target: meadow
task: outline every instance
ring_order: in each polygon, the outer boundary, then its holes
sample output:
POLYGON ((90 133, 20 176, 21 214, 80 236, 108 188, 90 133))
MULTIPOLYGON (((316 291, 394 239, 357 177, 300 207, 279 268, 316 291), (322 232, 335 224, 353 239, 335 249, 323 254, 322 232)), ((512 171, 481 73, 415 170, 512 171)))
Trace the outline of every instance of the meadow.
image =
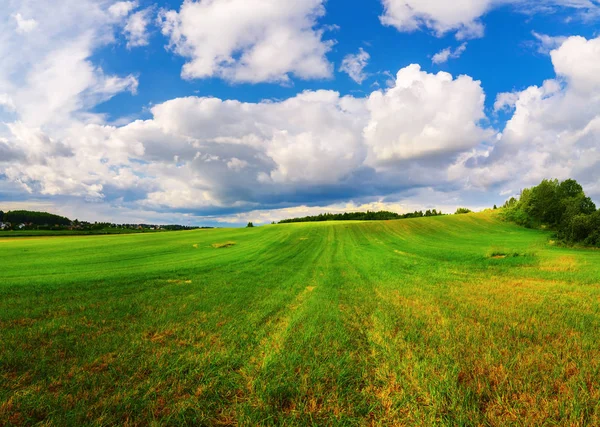
POLYGON ((522 228, 499 220, 495 212, 390 221, 281 224, 244 229, 225 229, 108 236, 67 236, 0 239, 0 425, 98 426, 105 425, 408 425, 469 426, 600 425, 600 250, 570 249, 553 244, 550 233, 522 228))

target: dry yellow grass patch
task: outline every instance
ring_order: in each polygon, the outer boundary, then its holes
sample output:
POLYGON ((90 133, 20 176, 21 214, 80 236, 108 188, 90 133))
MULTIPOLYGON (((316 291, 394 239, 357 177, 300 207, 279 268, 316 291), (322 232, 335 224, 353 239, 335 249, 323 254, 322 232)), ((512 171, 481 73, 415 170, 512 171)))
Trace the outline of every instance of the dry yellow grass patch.
POLYGON ((228 248, 233 246, 237 243, 236 242, 230 241, 222 243, 215 243, 211 245, 212 247, 217 249, 224 248, 228 248))
POLYGON ((398 250, 394 250, 394 254, 395 252, 396 254, 408 257, 416 257, 416 255, 406 252, 398 250))
POLYGON ((570 272, 578 270, 578 263, 574 256, 562 256, 557 258, 550 260, 542 265, 540 269, 544 271, 561 272, 570 272))

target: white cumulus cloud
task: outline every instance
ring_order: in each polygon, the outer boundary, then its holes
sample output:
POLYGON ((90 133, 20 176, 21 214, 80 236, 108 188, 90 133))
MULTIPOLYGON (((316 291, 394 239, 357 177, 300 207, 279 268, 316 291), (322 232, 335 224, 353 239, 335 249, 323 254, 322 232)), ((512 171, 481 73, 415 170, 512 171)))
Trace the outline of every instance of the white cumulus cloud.
POLYGON ((349 54, 345 56, 340 67, 340 71, 348 74, 352 80, 359 84, 361 84, 368 76, 364 71, 364 70, 368 64, 370 57, 369 53, 362 48, 360 48, 358 54, 349 54))
POLYGON ((414 65, 399 71, 392 89, 374 92, 368 97, 342 96, 333 90, 307 91, 285 100, 253 103, 202 97, 177 98, 152 107, 152 119, 116 126, 71 119, 58 129, 45 123, 37 126, 32 122, 17 121, 9 126, 9 134, 1 148, 13 161, 0 164, 0 173, 32 194, 86 198, 92 200, 114 200, 128 194, 140 209, 171 209, 196 212, 243 211, 266 207, 291 206, 310 200, 325 203, 337 202, 348 197, 368 197, 372 192, 386 194, 411 186, 424 186, 443 181, 445 171, 461 150, 468 150, 488 137, 489 131, 481 126, 483 92, 478 82, 464 76, 455 79, 447 73, 429 74, 414 65))
POLYGON ((551 36, 533 31, 532 34, 537 41, 538 46, 537 47, 538 52, 544 54, 549 54, 553 50, 559 47, 566 41, 567 37, 561 36, 551 36))
POLYGON ((38 25, 37 21, 33 18, 29 19, 24 19, 20 12, 13 15, 16 22, 17 28, 17 33, 28 33, 34 30, 38 25))
POLYGON ((366 103, 370 113, 370 120, 364 132, 366 141, 371 151, 371 162, 378 164, 445 155, 451 158, 450 154, 472 148, 490 137, 490 133, 477 123, 485 117, 484 110, 485 95, 480 83, 467 76, 460 76, 455 79, 448 73, 429 74, 421 70, 419 65, 412 65, 399 71, 396 78, 395 86, 384 92, 373 92, 366 103))
POLYGON ((495 109, 511 108, 515 111, 495 145, 486 150, 467 154, 451 170, 451 177, 468 179, 470 185, 487 187, 497 185, 514 189, 535 184, 544 178, 555 177, 560 179, 574 178, 581 182, 589 193, 596 197, 600 196, 599 176, 600 166, 600 77, 600 38, 588 40, 582 37, 570 37, 558 48, 550 52, 557 78, 545 81, 541 86, 532 86, 522 91, 498 95, 495 109))
POLYGON ((506 5, 511 5, 515 10, 527 13, 541 13, 551 11, 558 7, 576 9, 583 17, 596 16, 600 13, 600 6, 596 1, 586 0, 457 0, 453 1, 443 0, 381 0, 384 8, 384 14, 380 17, 382 24, 395 27, 400 31, 409 32, 421 29, 427 29, 439 36, 454 32, 458 40, 482 37, 485 31, 481 18, 492 9, 506 5))
POLYGON ((326 78, 331 76, 333 68, 325 56, 334 42, 324 39, 324 29, 319 29, 317 20, 325 14, 324 0, 283 1, 277 0, 205 0, 194 2, 185 0, 179 11, 170 10, 161 12, 162 33, 170 38, 170 47, 178 54, 189 59, 182 69, 182 76, 188 79, 218 77, 234 82, 272 82, 287 83, 292 75, 302 79, 326 78))
POLYGON ((132 48, 132 47, 147 46, 149 43, 149 36, 148 29, 151 19, 152 9, 148 8, 131 14, 128 19, 123 31, 127 40, 127 47, 132 48))
POLYGON ((432 62, 435 64, 441 64, 446 62, 450 59, 457 59, 465 52, 467 47, 467 43, 463 43, 455 49, 453 50, 449 47, 435 54, 432 58, 432 62))

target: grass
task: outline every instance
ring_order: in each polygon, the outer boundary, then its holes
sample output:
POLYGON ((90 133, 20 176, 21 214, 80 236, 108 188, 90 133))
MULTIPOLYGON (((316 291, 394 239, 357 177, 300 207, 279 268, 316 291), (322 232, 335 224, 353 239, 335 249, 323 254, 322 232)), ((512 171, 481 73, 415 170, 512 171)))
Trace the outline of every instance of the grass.
POLYGON ((549 234, 501 222, 491 213, 395 221, 306 223, 247 228, 114 236, 80 236, 45 238, 0 239, 0 425, 432 425, 449 426, 600 425, 600 251, 559 248, 548 243, 549 234))

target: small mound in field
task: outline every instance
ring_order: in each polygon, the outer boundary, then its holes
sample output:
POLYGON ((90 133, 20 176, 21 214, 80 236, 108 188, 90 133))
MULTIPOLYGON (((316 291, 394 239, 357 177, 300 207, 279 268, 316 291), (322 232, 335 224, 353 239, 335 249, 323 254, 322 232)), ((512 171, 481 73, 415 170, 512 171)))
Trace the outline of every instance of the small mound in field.
POLYGON ((493 252, 489 257, 489 258, 496 259, 515 258, 520 257, 525 257, 532 256, 532 254, 525 253, 511 252, 506 252, 508 253, 502 252, 493 252))
POLYGON ((233 246, 237 243, 236 242, 230 241, 223 243, 215 243, 211 245, 214 248, 219 249, 224 248, 228 248, 233 246))

